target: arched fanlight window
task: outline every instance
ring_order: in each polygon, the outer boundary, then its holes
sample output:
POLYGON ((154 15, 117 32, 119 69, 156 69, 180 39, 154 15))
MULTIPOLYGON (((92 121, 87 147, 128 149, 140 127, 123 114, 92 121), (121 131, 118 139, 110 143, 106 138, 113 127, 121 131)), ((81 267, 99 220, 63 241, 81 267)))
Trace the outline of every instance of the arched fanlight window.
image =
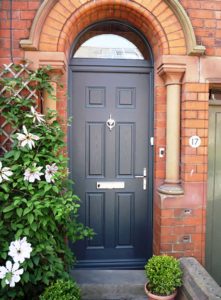
POLYGON ((81 45, 75 53, 73 58, 99 58, 120 59, 144 59, 143 55, 135 45, 131 42, 125 38, 114 34, 102 34, 93 37, 89 39, 81 45))
POLYGON ((150 51, 147 45, 144 40, 139 33, 127 24, 120 23, 116 21, 108 21, 95 24, 90 27, 81 34, 74 47, 73 58, 96 58, 119 59, 126 59, 149 60, 150 58, 150 51))

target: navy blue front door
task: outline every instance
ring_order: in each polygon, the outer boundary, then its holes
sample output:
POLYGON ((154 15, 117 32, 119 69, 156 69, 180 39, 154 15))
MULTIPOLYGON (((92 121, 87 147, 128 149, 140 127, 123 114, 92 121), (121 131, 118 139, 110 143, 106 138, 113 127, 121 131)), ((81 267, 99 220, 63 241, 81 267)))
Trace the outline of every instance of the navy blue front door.
POLYGON ((123 65, 118 61, 102 60, 102 64, 95 65, 96 60, 92 60, 86 65, 85 60, 75 59, 71 68, 70 79, 71 83, 70 104, 70 114, 72 121, 69 137, 70 171, 75 184, 75 193, 81 198, 80 221, 93 228, 96 234, 92 240, 78 242, 73 248, 80 266, 134 268, 143 266, 147 258, 151 255, 152 243, 151 196, 152 171, 150 137, 150 110, 151 70, 145 61, 128 62, 127 66, 123 65))

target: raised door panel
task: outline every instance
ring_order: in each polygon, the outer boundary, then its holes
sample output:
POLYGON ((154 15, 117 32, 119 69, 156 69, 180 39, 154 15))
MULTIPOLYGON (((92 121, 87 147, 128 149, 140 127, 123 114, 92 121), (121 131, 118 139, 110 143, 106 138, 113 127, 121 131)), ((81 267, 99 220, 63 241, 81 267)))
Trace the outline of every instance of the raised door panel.
POLYGON ((134 172, 134 159, 135 137, 135 124, 133 123, 119 123, 117 124, 116 133, 116 167, 117 175, 118 177, 122 177, 133 176, 134 172))
POLYGON ((87 249, 93 249, 104 248, 105 246, 105 194, 103 193, 87 193, 86 196, 86 213, 85 211, 86 219, 86 225, 92 228, 93 228, 96 233, 96 234, 93 239, 89 240, 87 245, 87 249))
POLYGON ((116 247, 125 249, 128 248, 133 248, 134 246, 134 193, 116 193, 116 204, 115 208, 116 214, 115 212, 116 224, 116 247))
POLYGON ((88 122, 86 125, 86 173, 87 177, 103 177, 105 176, 104 172, 105 162, 105 124, 103 123, 92 123, 88 122))

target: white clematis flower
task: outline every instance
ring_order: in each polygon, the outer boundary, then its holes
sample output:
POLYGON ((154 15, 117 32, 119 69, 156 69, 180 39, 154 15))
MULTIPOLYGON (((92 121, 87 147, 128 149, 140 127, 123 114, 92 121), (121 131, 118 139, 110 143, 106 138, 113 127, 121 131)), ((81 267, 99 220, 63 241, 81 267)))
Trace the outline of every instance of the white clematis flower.
POLYGON ((14 287, 16 283, 20 281, 21 277, 19 276, 22 275, 24 271, 23 268, 19 269, 20 265, 17 262, 13 264, 12 263, 11 261, 7 261, 6 263, 6 267, 0 267, 0 279, 5 279, 5 283, 9 285, 10 287, 14 287))
POLYGON ((10 243, 9 251, 8 255, 12 257, 14 261, 15 262, 19 263, 23 263, 24 262, 26 258, 30 258, 30 255, 32 251, 32 248, 30 243, 28 243, 26 237, 22 238, 24 239, 21 239, 14 241, 10 243))
POLYGON ((48 183, 53 182, 54 182, 53 175, 57 172, 58 168, 55 163, 51 165, 46 165, 45 176, 45 178, 48 183))
POLYGON ((44 117, 45 116, 37 112, 33 106, 31 106, 31 114, 27 114, 27 116, 33 118, 33 123, 37 122, 36 121, 40 124, 44 122, 45 122, 44 117))
POLYGON ((19 141, 21 146, 24 147, 27 145, 28 145, 31 150, 33 146, 34 148, 35 146, 34 141, 36 141, 40 139, 38 136, 28 132, 26 127, 24 124, 23 129, 24 134, 20 133, 17 133, 17 138, 19 141))
POLYGON ((5 277, 7 273, 8 272, 6 268, 2 266, 0 266, 0 279, 6 278, 5 277))
POLYGON ((42 175, 44 175, 44 173, 40 172, 43 167, 36 167, 36 164, 33 164, 33 167, 31 168, 26 169, 24 175, 24 180, 28 181, 32 183, 36 181, 34 180, 41 180, 40 177, 42 175))
POLYGON ((6 167, 2 167, 2 163, 0 160, 0 183, 5 180, 8 181, 9 179, 8 177, 12 176, 13 174, 10 168, 6 167))

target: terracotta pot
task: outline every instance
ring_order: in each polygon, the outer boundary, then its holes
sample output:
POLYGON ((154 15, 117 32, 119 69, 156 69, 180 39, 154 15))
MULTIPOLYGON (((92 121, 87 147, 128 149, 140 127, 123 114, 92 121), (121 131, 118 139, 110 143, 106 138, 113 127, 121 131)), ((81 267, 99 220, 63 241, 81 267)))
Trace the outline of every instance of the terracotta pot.
POLYGON ((148 292, 147 285, 146 283, 144 287, 146 293, 148 297, 148 300, 174 300, 177 294, 177 291, 176 291, 172 294, 168 296, 161 296, 153 294, 149 291, 148 292))

